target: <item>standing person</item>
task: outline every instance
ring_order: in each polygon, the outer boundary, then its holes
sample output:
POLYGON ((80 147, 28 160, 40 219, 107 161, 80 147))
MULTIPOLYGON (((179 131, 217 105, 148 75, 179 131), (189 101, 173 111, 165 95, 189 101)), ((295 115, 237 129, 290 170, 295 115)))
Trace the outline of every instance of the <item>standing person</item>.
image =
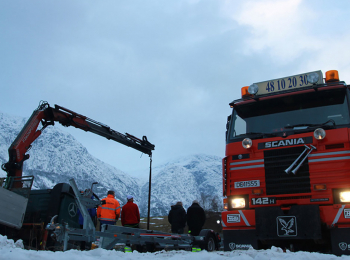
POLYGON ((139 228, 140 219, 140 215, 138 206, 133 201, 133 197, 132 195, 128 195, 127 198, 127 202, 122 208, 121 216, 121 220, 122 226, 126 227, 139 228))
POLYGON ((186 226, 186 213, 185 209, 184 209, 181 201, 179 201, 175 204, 177 205, 172 205, 168 215, 168 220, 171 225, 171 232, 174 233, 183 234, 185 226, 186 226))
POLYGON ((198 201, 194 200, 191 206, 188 208, 187 213, 187 223, 189 231, 190 234, 194 236, 198 236, 201 230, 205 223, 206 217, 205 213, 202 207, 200 206, 198 201))
POLYGON ((120 214, 120 206, 119 202, 115 199, 115 192, 111 190, 107 192, 107 197, 102 199, 102 203, 97 209, 97 216, 100 222, 100 229, 101 231, 102 224, 107 224, 114 225, 118 219, 120 214))

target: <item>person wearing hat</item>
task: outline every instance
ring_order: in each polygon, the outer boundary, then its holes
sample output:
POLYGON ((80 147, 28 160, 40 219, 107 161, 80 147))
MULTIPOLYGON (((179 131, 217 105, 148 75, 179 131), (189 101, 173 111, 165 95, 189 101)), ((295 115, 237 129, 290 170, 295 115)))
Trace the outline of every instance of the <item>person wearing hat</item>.
POLYGON ((133 201, 133 196, 131 195, 127 195, 127 203, 122 207, 121 216, 121 220, 122 226, 127 227, 139 228, 140 219, 140 215, 138 206, 133 201))
POLYGON ((171 232, 174 233, 183 234, 185 226, 186 226, 186 213, 185 209, 184 209, 181 201, 179 201, 175 204, 177 205, 172 205, 168 215, 168 221, 171 225, 171 232))
POLYGON ((189 233, 193 236, 198 236, 201 230, 205 223, 206 217, 206 215, 203 209, 199 204, 198 200, 194 200, 191 206, 188 208, 187 213, 187 222, 189 233))

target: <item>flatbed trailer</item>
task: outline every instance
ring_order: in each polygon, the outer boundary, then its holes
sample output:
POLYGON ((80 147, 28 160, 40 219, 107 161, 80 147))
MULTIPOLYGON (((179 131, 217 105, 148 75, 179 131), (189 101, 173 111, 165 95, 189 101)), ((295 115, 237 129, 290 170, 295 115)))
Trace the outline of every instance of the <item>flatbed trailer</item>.
POLYGON ((176 234, 137 228, 133 228, 111 225, 102 225, 102 231, 97 231, 87 209, 95 207, 99 205, 101 201, 91 200, 92 191, 81 195, 73 178, 69 182, 76 196, 76 203, 84 218, 83 228, 71 228, 67 223, 54 223, 55 216, 46 228, 52 232, 57 241, 63 244, 63 251, 69 250, 69 241, 84 241, 90 243, 97 241, 99 239, 98 247, 109 250, 114 248, 116 244, 134 245, 140 251, 155 251, 158 249, 169 249, 178 250, 176 249, 190 250, 194 247, 209 251, 219 250, 221 239, 217 232, 209 229, 203 229, 198 236, 192 236, 188 234, 176 234))

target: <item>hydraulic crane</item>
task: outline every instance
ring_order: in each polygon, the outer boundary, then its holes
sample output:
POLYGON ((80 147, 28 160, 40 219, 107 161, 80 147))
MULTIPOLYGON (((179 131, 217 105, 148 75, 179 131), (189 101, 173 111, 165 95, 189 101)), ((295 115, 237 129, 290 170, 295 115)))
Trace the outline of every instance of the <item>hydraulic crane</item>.
POLYGON ((27 151, 31 148, 31 144, 37 139, 45 128, 50 125, 54 125, 55 122, 58 122, 64 126, 72 126, 104 137, 110 140, 113 140, 135 149, 143 153, 147 154, 151 157, 155 146, 148 141, 146 136, 144 136, 140 139, 127 133, 123 134, 112 129, 108 126, 65 108, 57 105, 53 108, 46 102, 41 102, 38 107, 33 113, 17 137, 8 149, 9 157, 9 162, 2 164, 2 169, 7 172, 7 177, 22 177, 23 162, 29 158, 27 151), (42 124, 42 129, 37 129, 40 123, 42 124))
MULTIPOLYGON (((102 136, 106 138, 120 143, 135 149, 150 156, 150 183, 151 183, 151 175, 152 153, 155 146, 148 141, 146 135, 140 139, 128 133, 123 134, 112 129, 108 126, 65 108, 57 105, 52 107, 46 102, 42 101, 32 114, 16 138, 8 149, 9 157, 9 161, 1 165, 1 168, 8 173, 5 183, 2 179, 0 185, 0 195, 3 199, 3 206, 10 205, 16 205, 15 207, 9 208, 7 212, 0 217, 0 223, 20 228, 22 226, 24 213, 28 202, 29 195, 33 181, 34 176, 23 176, 23 164, 25 160, 29 159, 29 154, 26 154, 30 149, 33 143, 47 126, 54 125, 56 121, 66 127, 70 126, 102 136), (20 193, 22 196, 17 195, 12 192, 20 193), (39 130, 38 128, 41 123, 42 126, 39 130)), ((149 204, 150 204, 150 198, 151 184, 149 185, 149 204)), ((150 211, 150 206, 148 204, 148 211, 150 211)), ((149 217, 151 212, 148 212, 149 217)))

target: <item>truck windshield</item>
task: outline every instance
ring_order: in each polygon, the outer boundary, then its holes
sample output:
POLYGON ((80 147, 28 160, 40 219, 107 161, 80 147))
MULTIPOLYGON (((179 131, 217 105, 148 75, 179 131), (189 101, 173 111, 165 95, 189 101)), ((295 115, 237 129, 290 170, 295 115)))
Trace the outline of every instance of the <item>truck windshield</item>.
POLYGON ((264 134, 271 134, 299 129, 306 129, 315 130, 310 126, 323 125, 327 122, 329 126, 333 125, 337 126, 349 124, 349 113, 346 88, 328 90, 319 90, 317 91, 267 99, 235 106, 233 112, 230 123, 228 135, 228 143, 247 136, 256 138, 264 134))

